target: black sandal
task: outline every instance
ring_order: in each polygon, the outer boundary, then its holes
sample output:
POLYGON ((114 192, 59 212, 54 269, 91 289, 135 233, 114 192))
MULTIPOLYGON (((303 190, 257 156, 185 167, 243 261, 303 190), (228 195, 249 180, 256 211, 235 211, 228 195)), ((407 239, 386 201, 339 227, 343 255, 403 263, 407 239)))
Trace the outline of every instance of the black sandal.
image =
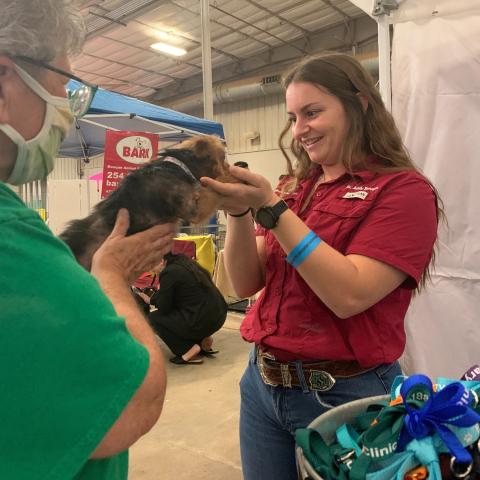
POLYGON ((219 352, 220 351, 211 349, 207 350, 201 349, 199 355, 204 356, 208 356, 206 357, 213 356, 219 353, 219 352))
POLYGON ((194 365, 198 365, 203 363, 203 359, 197 358, 193 358, 189 360, 185 360, 180 356, 176 356, 169 359, 170 362, 177 365, 187 365, 189 364, 194 365))

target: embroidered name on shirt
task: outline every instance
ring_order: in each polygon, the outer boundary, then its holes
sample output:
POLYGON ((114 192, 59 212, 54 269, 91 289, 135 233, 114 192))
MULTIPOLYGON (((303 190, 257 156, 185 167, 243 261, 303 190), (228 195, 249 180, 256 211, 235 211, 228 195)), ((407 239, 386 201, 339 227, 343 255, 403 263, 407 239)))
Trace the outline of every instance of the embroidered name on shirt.
POLYGON ((357 186, 347 185, 345 188, 356 190, 358 190, 373 191, 378 190, 379 187, 378 186, 372 187, 365 186, 361 186, 355 185, 357 186))
POLYGON ((359 198, 363 200, 367 197, 368 193, 369 192, 365 191, 361 190, 361 191, 348 192, 341 198, 359 198))

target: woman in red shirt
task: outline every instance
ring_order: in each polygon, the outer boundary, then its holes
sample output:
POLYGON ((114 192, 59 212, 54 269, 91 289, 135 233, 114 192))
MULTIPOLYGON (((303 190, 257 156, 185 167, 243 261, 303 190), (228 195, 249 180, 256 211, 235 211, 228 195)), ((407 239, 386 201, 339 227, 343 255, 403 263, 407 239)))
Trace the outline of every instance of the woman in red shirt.
POLYGON ((245 480, 290 480, 296 478, 293 433, 330 408, 359 398, 387 393, 396 375, 401 373, 397 360, 405 347, 404 319, 413 291, 425 282, 432 257, 440 212, 436 190, 415 167, 402 143, 392 117, 385 107, 372 79, 356 60, 344 54, 331 54, 306 60, 291 70, 285 78, 288 124, 280 138, 280 144, 290 128, 293 138, 290 147, 296 161, 293 165, 283 145, 289 174, 273 192, 266 178, 232 166, 231 171, 242 183, 224 185, 207 178, 202 181, 224 196, 228 214, 224 259, 238 296, 247 297, 265 288, 241 326, 242 337, 256 345, 241 383, 241 407, 240 430, 243 471, 245 480), (251 223, 251 210, 256 209, 257 231, 251 223))

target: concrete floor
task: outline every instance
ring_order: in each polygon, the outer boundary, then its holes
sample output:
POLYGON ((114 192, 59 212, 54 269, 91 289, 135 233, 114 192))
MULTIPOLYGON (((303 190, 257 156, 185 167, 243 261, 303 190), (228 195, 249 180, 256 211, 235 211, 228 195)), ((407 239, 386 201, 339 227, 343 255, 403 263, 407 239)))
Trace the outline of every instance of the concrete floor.
MULTIPOLYGON (((221 352, 214 358, 205 358, 203 365, 188 365, 178 366, 167 362, 168 384, 165 406, 161 416, 154 428, 130 449, 130 480, 242 480, 238 438, 239 392, 238 384, 246 364, 251 345, 243 341, 238 331, 243 315, 229 312, 225 325, 214 337, 214 347, 221 352)), ((167 359, 172 355, 163 343, 162 348, 167 359)))

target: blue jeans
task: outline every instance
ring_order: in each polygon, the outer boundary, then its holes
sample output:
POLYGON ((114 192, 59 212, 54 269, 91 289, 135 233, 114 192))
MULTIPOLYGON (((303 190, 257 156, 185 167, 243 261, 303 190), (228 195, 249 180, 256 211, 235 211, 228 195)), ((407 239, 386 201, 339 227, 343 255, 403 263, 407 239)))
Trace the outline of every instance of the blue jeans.
POLYGON ((402 373, 398 362, 381 366, 360 375, 344 379, 338 378, 333 388, 326 392, 320 392, 297 388, 272 387, 263 382, 257 367, 254 352, 252 352, 245 372, 240 382, 241 401, 240 418, 240 446, 244 480, 297 480, 294 433, 297 428, 304 428, 321 414, 338 405, 361 398, 389 393, 391 385, 395 377, 402 373))

